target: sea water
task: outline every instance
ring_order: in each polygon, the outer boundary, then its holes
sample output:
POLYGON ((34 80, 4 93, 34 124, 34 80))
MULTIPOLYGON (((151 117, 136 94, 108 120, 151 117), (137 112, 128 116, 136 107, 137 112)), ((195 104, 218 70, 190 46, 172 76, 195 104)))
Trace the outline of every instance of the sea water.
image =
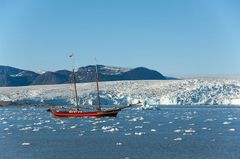
POLYGON ((122 110, 116 118, 111 117, 99 118, 55 118, 48 112, 46 107, 12 106, 14 107, 0 107, 0 159, 51 159, 56 158, 60 159, 71 158, 76 159, 82 158, 86 159, 91 158, 98 159, 102 158, 107 159, 136 159, 143 158, 154 159, 158 158, 169 159, 184 159, 188 158, 201 159, 213 158, 220 159, 240 159, 240 107, 222 106, 215 106, 209 107, 203 106, 195 107, 187 106, 183 107, 175 106, 160 106, 152 110, 144 110, 130 109, 122 110))

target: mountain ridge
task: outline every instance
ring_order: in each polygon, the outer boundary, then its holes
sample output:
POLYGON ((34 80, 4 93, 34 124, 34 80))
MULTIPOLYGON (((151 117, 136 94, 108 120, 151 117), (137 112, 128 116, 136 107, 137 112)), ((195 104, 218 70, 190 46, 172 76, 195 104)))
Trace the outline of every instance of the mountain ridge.
MULTIPOLYGON (((41 74, 31 71, 21 69, 9 66, 0 65, 0 87, 17 86, 39 85, 58 84, 70 83, 71 81, 72 71, 66 70, 51 71, 47 71, 41 74)), ((157 71, 153 70, 143 67, 138 67, 131 69, 119 67, 114 67, 102 65, 98 65, 98 73, 100 81, 110 81, 133 80, 166 80, 166 77, 157 71)), ((87 66, 80 67, 75 71, 76 77, 76 82, 79 83, 90 82, 94 82, 96 78, 96 70, 95 65, 89 65, 87 66)))

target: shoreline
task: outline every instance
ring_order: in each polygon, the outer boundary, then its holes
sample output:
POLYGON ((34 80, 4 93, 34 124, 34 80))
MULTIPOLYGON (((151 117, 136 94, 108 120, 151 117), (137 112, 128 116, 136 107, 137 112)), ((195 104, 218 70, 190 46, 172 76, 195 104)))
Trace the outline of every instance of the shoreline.
POLYGON ((58 106, 56 104, 44 103, 31 103, 23 102, 9 101, 0 101, 0 106, 58 106))

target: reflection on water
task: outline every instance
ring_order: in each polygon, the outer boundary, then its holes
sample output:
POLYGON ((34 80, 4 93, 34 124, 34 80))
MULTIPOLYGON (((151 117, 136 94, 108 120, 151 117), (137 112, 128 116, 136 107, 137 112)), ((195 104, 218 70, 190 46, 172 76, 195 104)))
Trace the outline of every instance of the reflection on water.
POLYGON ((119 113, 117 118, 53 118, 51 114, 46 111, 47 107, 0 107, 0 150, 1 158, 22 159, 35 158, 33 159, 68 158, 169 158, 225 158, 240 158, 240 107, 203 107, 199 108, 195 107, 191 108, 187 107, 160 107, 160 109, 150 110, 140 110, 132 109, 124 110, 119 113))

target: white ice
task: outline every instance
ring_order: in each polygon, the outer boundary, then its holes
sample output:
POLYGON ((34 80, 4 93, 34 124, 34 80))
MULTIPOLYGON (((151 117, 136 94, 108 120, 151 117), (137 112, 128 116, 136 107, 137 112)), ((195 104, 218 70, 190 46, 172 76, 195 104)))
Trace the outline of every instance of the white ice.
MULTIPOLYGON (((150 109, 157 105, 240 105, 240 80, 234 79, 190 79, 186 80, 160 80, 126 81, 100 82, 100 95, 104 104, 111 105, 123 105, 133 103, 142 102, 142 108, 150 109)), ((72 86, 68 84, 63 84, 59 85, 46 85, 36 86, 14 87, 0 87, 0 100, 8 101, 11 100, 15 101, 18 100, 34 100, 41 102, 55 100, 70 102, 73 94, 72 86)), ((80 104, 87 104, 96 102, 96 98, 95 83, 80 83, 76 85, 79 93, 80 104)))

